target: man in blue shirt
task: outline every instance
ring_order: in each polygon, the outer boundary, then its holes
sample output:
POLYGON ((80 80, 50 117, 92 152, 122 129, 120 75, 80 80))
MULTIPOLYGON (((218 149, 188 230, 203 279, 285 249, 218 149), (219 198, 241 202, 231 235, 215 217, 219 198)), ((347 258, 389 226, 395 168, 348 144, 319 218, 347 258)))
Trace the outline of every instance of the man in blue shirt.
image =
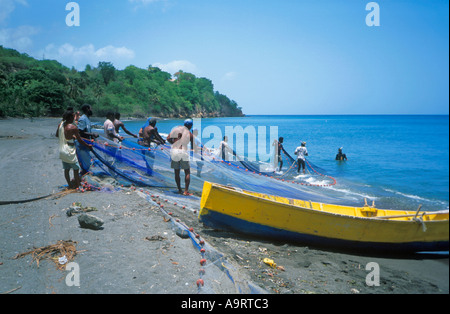
MULTIPOLYGON (((89 118, 93 115, 90 105, 86 104, 81 107, 83 114, 78 121, 78 127, 81 138, 88 139, 93 139, 99 137, 99 134, 92 133, 91 126, 91 122, 89 118)), ((84 146, 77 142, 77 153, 79 162, 82 169, 80 175, 83 175, 89 171, 90 165, 91 156, 89 150, 85 149, 84 146)))
POLYGON ((84 104, 81 109, 83 113, 83 115, 79 118, 78 123, 78 128, 80 132, 81 137, 84 138, 88 139, 97 138, 99 134, 96 134, 92 133, 92 128, 90 118, 91 117, 93 113, 92 112, 91 106, 87 104, 84 104))

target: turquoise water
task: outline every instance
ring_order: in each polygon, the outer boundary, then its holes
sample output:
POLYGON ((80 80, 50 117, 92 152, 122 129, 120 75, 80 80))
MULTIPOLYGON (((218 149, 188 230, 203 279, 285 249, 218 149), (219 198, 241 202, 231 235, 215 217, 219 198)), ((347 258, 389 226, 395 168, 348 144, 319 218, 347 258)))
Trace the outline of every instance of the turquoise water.
MULTIPOLYGON (((266 129, 265 150, 270 150, 270 126, 275 127, 278 133, 271 136, 284 136, 284 147, 292 156, 295 149, 302 141, 306 141, 309 154, 308 160, 336 179, 338 184, 328 188, 342 190, 349 199, 360 199, 365 197, 376 200, 376 205, 390 208, 415 210, 422 203, 424 210, 439 210, 448 209, 449 199, 449 116, 418 116, 352 115, 350 116, 252 116, 237 118, 215 118, 196 120, 194 126, 201 129, 204 143, 215 144, 212 139, 226 134, 226 130, 240 125, 244 130, 258 130, 258 126, 266 129), (340 146, 347 155, 349 161, 339 162, 333 160, 340 146), (220 130, 220 134, 208 134, 212 130, 220 130)), ((174 126, 182 124, 183 120, 162 120, 157 123, 160 133, 169 133, 174 126)), ((255 152, 257 142, 247 135, 244 138, 244 155, 250 155, 255 152)), ((125 121, 126 128, 136 133, 144 121, 125 121)), ((235 143, 237 138, 231 134, 235 143)))

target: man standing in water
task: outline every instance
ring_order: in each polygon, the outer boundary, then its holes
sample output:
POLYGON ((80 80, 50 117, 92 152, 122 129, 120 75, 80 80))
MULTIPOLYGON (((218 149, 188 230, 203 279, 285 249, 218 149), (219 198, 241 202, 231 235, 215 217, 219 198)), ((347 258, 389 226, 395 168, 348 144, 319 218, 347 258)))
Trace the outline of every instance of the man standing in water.
POLYGON ((149 125, 144 128, 142 132, 142 141, 141 138, 138 142, 138 143, 143 146, 150 147, 151 143, 155 143, 157 145, 161 145, 165 144, 165 140, 163 139, 159 133, 157 128, 156 127, 157 119, 155 118, 151 118, 149 125))
POLYGON ((120 129, 121 127, 124 131, 126 133, 131 136, 135 138, 137 138, 137 135, 136 135, 131 132, 127 130, 123 122, 120 120, 121 116, 119 112, 114 113, 115 117, 114 121, 113 121, 116 133, 119 134, 120 129))
POLYGON ((108 112, 106 115, 106 120, 104 123, 104 132, 106 136, 109 140, 113 141, 116 143, 123 140, 124 139, 123 137, 118 135, 116 132, 115 125, 114 127, 115 116, 113 112, 108 112))
POLYGON ((338 149, 338 153, 335 158, 335 160, 342 161, 348 160, 347 159, 347 158, 346 154, 343 153, 343 149, 342 147, 338 149))
POLYGON ((64 175, 70 189, 75 189, 80 186, 81 180, 79 173, 80 168, 76 152, 76 147, 74 142, 75 138, 81 145, 92 151, 92 146, 85 143, 83 139, 80 136, 78 128, 74 123, 74 115, 73 111, 66 111, 63 115, 63 122, 59 125, 56 133, 56 137, 59 137, 59 156, 62 161, 64 171, 64 175), (74 179, 70 180, 70 170, 73 169, 74 175, 74 179))
POLYGON ((303 174, 305 174, 306 165, 305 164, 305 156, 308 156, 308 152, 306 148, 306 142, 302 142, 301 145, 302 146, 297 147, 294 153, 295 154, 297 155, 298 169, 298 173, 300 173, 300 169, 303 168, 303 174))
POLYGON ((191 148, 194 148, 194 137, 190 130, 193 125, 192 119, 186 119, 183 126, 178 126, 172 129, 170 133, 167 138, 167 140, 172 146, 170 153, 171 159, 171 168, 174 169, 175 179, 179 193, 188 196, 193 195, 188 191, 190 183, 190 170, 189 155, 188 146, 191 142, 191 148), (183 193, 180 182, 180 172, 182 168, 185 173, 185 189, 183 193))
POLYGON ((203 155, 203 151, 207 151, 207 148, 203 146, 203 145, 199 136, 198 135, 199 132, 198 129, 193 129, 192 133, 194 137, 194 141, 195 145, 194 150, 195 153, 200 155, 200 158, 196 157, 194 157, 197 165, 197 176, 201 178, 201 173, 204 163, 203 155))
POLYGON ((275 140, 275 141, 277 148, 277 159, 279 166, 279 171, 282 171, 283 163, 283 159, 281 155, 281 152, 283 152, 287 155, 288 155, 283 146, 283 144, 284 138, 280 136, 278 141, 275 140))

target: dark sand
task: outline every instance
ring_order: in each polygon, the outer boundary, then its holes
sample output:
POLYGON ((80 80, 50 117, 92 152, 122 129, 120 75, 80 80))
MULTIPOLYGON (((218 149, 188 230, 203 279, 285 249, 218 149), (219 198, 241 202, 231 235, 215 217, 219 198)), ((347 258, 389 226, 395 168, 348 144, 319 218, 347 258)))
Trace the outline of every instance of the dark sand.
MULTIPOLYGON (((171 294, 217 293, 226 294, 261 292, 287 294, 331 293, 348 294, 354 293, 371 294, 449 294, 449 276, 448 255, 373 256, 269 241, 204 228, 198 221, 199 197, 180 197, 164 190, 137 189, 115 186, 112 179, 103 191, 67 194, 58 198, 49 198, 26 203, 0 206, 0 293, 25 294, 47 293, 70 294, 126 293, 171 294), (65 280, 70 271, 58 270, 52 261, 41 261, 40 266, 32 263, 30 255, 14 260, 15 255, 39 247, 55 244, 60 240, 76 240, 78 253, 73 260, 80 267, 80 286, 68 286, 65 280), (89 213, 105 221, 103 229, 97 231, 80 228, 77 216, 67 217, 66 210, 74 202, 80 202, 84 206, 96 207, 97 211, 89 213), (178 220, 207 242, 206 266, 200 267, 201 254, 195 244, 200 239, 182 238, 175 233, 180 230, 178 220), (368 286, 366 264, 376 261, 380 268, 380 286, 368 286), (261 261, 265 258, 273 259, 283 270, 270 268, 261 261), (204 279, 204 286, 199 289, 196 283, 199 278, 204 279), (164 211, 173 212, 172 220, 168 221, 164 211), (164 204, 163 211, 151 198, 164 204), (199 274, 199 268, 205 268, 205 274, 199 274)), ((66 183, 58 153, 57 139, 54 135, 59 119, 8 119, 0 121, 0 201, 12 201, 29 199, 59 192, 66 183)))

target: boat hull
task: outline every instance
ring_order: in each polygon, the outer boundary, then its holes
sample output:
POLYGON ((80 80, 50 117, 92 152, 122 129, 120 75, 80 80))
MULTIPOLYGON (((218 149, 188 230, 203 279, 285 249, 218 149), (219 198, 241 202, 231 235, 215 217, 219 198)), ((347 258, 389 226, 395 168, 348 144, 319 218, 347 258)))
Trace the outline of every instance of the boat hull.
POLYGON ((260 198, 206 182, 204 187, 199 218, 205 225, 212 228, 232 231, 258 237, 267 238, 318 246, 356 250, 403 252, 440 251, 448 251, 449 247, 448 232, 448 219, 433 221, 426 221, 425 224, 410 220, 395 221, 379 219, 356 217, 326 213, 260 198))

